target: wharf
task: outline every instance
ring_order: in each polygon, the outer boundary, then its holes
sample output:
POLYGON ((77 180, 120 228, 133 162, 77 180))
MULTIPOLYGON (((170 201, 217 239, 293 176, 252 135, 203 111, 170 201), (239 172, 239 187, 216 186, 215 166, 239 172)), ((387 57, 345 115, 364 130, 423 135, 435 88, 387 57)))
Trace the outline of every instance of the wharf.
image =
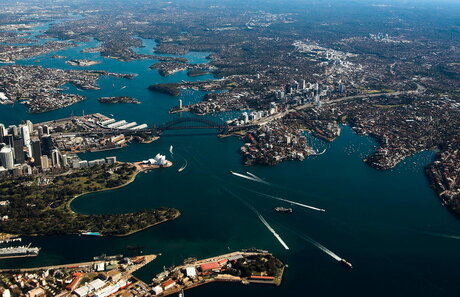
MULTIPOLYGON (((59 265, 47 266, 43 267, 25 268, 0 269, 0 273, 11 272, 30 272, 43 270, 60 269, 69 269, 84 268, 91 267, 95 264, 103 263, 108 261, 99 260, 97 261, 93 261, 77 263, 59 265)), ((126 271, 125 275, 129 275, 156 259, 158 255, 151 254, 149 255, 143 255, 144 261, 140 264, 134 265, 130 269, 126 271)))

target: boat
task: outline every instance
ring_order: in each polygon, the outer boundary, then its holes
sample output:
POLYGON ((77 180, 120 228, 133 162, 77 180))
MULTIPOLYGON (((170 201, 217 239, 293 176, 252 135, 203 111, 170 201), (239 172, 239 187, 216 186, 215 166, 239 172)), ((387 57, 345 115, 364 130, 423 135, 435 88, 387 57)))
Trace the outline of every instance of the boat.
POLYGON ((182 172, 187 166, 188 162, 187 164, 187 160, 185 160, 185 164, 177 170, 179 171, 177 172, 182 172))
POLYGON ((340 262, 344 265, 349 268, 353 268, 352 264, 346 260, 345 259, 341 259, 340 262))
POLYGON ((273 209, 275 212, 284 213, 292 213, 293 211, 293 209, 292 208, 276 207, 273 209))
POLYGON ((173 154, 173 146, 171 145, 169 149, 170 154, 173 154))
POLYGON ((86 236, 104 236, 99 232, 82 232, 79 234, 86 236))
POLYGON ((25 257, 33 257, 38 256, 40 249, 41 248, 35 247, 31 247, 31 244, 30 244, 26 246, 19 246, 0 248, 0 259, 16 258, 25 257))

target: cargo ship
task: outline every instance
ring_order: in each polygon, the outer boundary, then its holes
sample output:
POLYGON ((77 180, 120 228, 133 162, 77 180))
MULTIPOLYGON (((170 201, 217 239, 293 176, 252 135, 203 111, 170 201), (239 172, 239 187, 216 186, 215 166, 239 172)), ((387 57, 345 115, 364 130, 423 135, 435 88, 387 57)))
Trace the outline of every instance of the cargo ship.
POLYGON ((275 212, 284 213, 292 213, 293 211, 293 209, 292 208, 276 207, 273 209, 275 212))
POLYGON ((353 268, 352 264, 346 260, 345 259, 341 259, 340 262, 344 265, 349 268, 353 268))
POLYGON ((27 257, 33 257, 38 256, 40 249, 41 248, 35 247, 30 247, 31 243, 27 246, 19 246, 0 248, 0 259, 14 258, 27 257))

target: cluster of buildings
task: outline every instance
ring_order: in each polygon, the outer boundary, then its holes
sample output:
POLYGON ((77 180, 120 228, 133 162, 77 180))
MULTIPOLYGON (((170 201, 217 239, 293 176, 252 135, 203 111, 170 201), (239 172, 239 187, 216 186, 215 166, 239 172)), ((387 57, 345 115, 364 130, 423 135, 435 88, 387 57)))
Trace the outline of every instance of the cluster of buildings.
POLYGON ((265 125, 248 131, 244 137, 245 143, 240 150, 245 165, 252 165, 256 164, 273 165, 277 164, 285 160, 304 160, 305 156, 316 153, 313 149, 308 146, 307 140, 300 129, 286 125, 278 121, 273 121, 265 125))
POLYGON ((17 45, 19 44, 12 45, 8 44, 0 44, 0 63, 13 63, 17 60, 27 59, 52 52, 64 49, 75 45, 69 42, 57 41, 50 41, 40 45, 36 44, 32 45, 26 44, 17 45))
POLYGON ((282 271, 267 271, 262 268, 262 271, 253 271, 253 274, 249 275, 241 268, 250 266, 260 260, 266 263, 273 261, 279 261, 266 252, 236 252, 200 261, 192 258, 191 261, 184 261, 184 265, 179 266, 166 270, 155 277, 150 285, 152 296, 166 296, 177 293, 183 290, 216 281, 231 282, 240 282, 244 284, 255 283, 278 284, 282 275, 282 271))
POLYGON ((320 99, 327 97, 331 97, 336 94, 339 95, 343 95, 346 91, 345 85, 340 82, 336 84, 330 85, 316 83, 308 83, 304 80, 300 80, 300 82, 295 81, 291 83, 285 85, 284 90, 275 91, 275 98, 288 104, 302 104, 309 103, 313 102, 320 103, 320 99))
POLYGON ((125 296, 137 296, 122 291, 138 281, 132 277, 131 273, 153 260, 156 256, 150 255, 141 257, 127 258, 120 257, 116 259, 90 262, 72 265, 66 265, 46 268, 28 269, 22 272, 2 272, 2 277, 0 280, 0 296, 5 297, 25 296, 30 297, 51 296, 68 297, 66 296, 79 297, 106 297, 114 294, 118 292, 123 292, 125 296))
POLYGON ((33 169, 43 171, 47 171, 55 169, 59 169, 66 166, 66 160, 60 152, 60 151, 54 148, 52 139, 50 133, 50 128, 47 126, 40 126, 35 128, 31 121, 27 121, 19 126, 13 125, 6 127, 0 123, 0 175, 11 174, 15 176, 29 175, 33 174, 33 169))
POLYGON ((238 126, 249 125, 258 121, 262 120, 268 116, 277 114, 279 112, 279 108, 277 104, 274 102, 270 102, 270 106, 268 110, 260 110, 248 112, 247 111, 243 112, 239 118, 233 119, 225 122, 229 125, 232 126, 238 126))
POLYGON ((136 122, 128 122, 125 120, 121 120, 117 121, 112 118, 110 118, 105 120, 98 123, 101 127, 106 129, 131 130, 137 130, 144 129, 148 127, 147 124, 139 124, 136 122))
POLYGON ((65 107, 85 99, 86 98, 80 95, 61 92, 64 85, 70 83, 82 89, 89 90, 98 90, 99 88, 97 81, 101 75, 108 75, 123 78, 132 78, 133 74, 120 74, 103 71, 66 70, 60 69, 46 68, 39 66, 10 65, 0 67, 0 77, 2 77, 2 82, 0 86, 0 91, 4 93, 4 97, 8 98, 8 101, 2 100, 0 103, 10 103, 21 99, 28 107, 31 113, 38 113, 65 107))
POLYGON ((34 174, 65 170, 71 168, 78 169, 107 164, 112 164, 116 163, 116 157, 110 157, 90 161, 84 160, 80 160, 75 154, 63 153, 56 144, 51 134, 53 129, 47 125, 34 126, 32 122, 28 120, 18 126, 15 125, 7 126, 0 124, 0 176, 28 176, 34 174))

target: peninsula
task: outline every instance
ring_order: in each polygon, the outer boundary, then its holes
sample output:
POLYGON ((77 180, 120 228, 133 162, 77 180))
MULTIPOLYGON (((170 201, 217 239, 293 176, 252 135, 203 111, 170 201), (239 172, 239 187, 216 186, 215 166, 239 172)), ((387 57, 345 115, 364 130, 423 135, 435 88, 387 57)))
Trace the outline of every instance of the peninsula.
POLYGON ((99 103, 110 104, 124 103, 135 104, 141 104, 139 103, 141 102, 136 99, 130 97, 124 96, 120 97, 102 97, 98 98, 99 103))
POLYGON ((72 200, 80 196, 90 193, 115 189, 125 186, 133 181, 138 173, 157 168, 170 166, 171 162, 165 162, 165 166, 154 163, 156 159, 151 159, 142 165, 118 162, 111 164, 94 165, 78 169, 70 169, 64 172, 35 176, 24 176, 16 178, 0 180, 0 198, 5 202, 2 208, 4 215, 0 224, 0 233, 20 235, 80 234, 90 232, 104 235, 119 236, 129 235, 167 221, 175 219, 181 214, 177 209, 163 207, 131 213, 119 214, 87 215, 75 213, 70 206, 72 200))
POLYGON ((185 260, 183 265, 177 266, 169 269, 157 275, 152 281, 152 289, 156 296, 167 296, 178 293, 178 292, 214 282, 238 282, 244 284, 256 283, 271 284, 280 286, 285 266, 282 262, 267 251, 251 249, 218 256, 202 260, 191 258, 185 260))

